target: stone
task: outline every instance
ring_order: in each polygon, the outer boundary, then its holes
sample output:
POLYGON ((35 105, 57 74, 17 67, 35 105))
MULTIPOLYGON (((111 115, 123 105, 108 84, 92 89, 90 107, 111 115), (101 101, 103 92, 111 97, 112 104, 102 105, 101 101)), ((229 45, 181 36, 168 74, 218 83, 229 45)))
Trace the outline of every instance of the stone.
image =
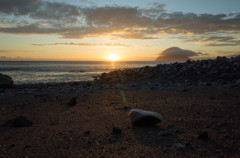
POLYGON ((27 119, 27 118, 23 116, 19 116, 15 118, 6 122, 5 124, 0 127, 2 127, 6 126, 11 127, 17 127, 15 128, 24 127, 28 127, 33 125, 32 121, 28 120, 27 119))
POLYGON ((28 149, 32 147, 30 145, 26 145, 24 148, 24 149, 28 149))
POLYGON ((77 102, 77 98, 76 97, 72 97, 68 103, 67 102, 67 106, 75 106, 77 102))
POLYGON ((112 133, 113 135, 120 134, 122 133, 120 132, 122 132, 120 128, 114 127, 113 126, 112 133))
POLYGON ((198 139, 200 140, 204 140, 208 139, 208 132, 204 131, 206 132, 203 132, 198 135, 198 139))
POLYGON ((174 143, 172 146, 176 148, 184 148, 184 145, 180 143, 174 143))
POLYGON ((123 107, 124 110, 127 110, 131 107, 126 106, 123 107))
POLYGON ((160 131, 158 134, 158 136, 163 137, 167 137, 177 135, 175 133, 168 131, 160 131))
POLYGON ((85 131, 84 134, 84 136, 89 136, 90 135, 90 131, 85 131))
POLYGON ((161 122, 162 120, 162 116, 159 114, 155 112, 151 111, 147 111, 139 109, 132 109, 131 111, 130 109, 129 115, 128 113, 130 119, 132 123, 132 124, 136 125, 149 126, 154 125, 161 122))
POLYGON ((6 75, 4 75, 0 73, 0 88, 13 88, 14 86, 14 82, 12 78, 6 75))
POLYGON ((8 148, 12 148, 16 146, 15 144, 12 144, 8 146, 8 148))
POLYGON ((110 138, 109 139, 110 143, 114 143, 121 140, 122 138, 122 130, 120 128, 114 127, 113 126, 112 133, 112 134, 110 138))

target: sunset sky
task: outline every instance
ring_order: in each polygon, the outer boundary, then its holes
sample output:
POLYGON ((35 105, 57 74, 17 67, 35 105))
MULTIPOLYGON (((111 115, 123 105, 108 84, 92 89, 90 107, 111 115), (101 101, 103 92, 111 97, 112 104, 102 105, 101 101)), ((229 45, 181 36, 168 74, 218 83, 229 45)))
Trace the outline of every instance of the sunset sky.
POLYGON ((97 61, 108 60, 110 54, 114 54, 118 56, 118 60, 123 60, 132 61, 136 60, 145 61, 151 61, 157 58, 164 60, 181 57, 194 59, 211 58, 218 56, 231 56, 240 55, 240 0, 120 0, 98 0, 96 1, 90 0, 0 0, 0 60, 72 60, 97 61))

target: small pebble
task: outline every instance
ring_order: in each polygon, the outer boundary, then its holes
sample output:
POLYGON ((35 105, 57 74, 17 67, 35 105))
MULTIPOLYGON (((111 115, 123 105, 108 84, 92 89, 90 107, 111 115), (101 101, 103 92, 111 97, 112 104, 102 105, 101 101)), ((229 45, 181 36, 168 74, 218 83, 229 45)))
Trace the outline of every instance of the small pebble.
POLYGON ((200 140, 204 140, 208 139, 208 132, 204 132, 200 134, 199 133, 198 138, 200 140))
POLYGON ((116 135, 117 134, 121 134, 121 132, 122 132, 120 128, 114 127, 113 126, 112 133, 112 134, 116 135))
POLYGON ((72 97, 68 103, 67 102, 67 106, 72 106, 76 105, 77 101, 77 98, 76 97, 72 97))
POLYGON ((180 143, 175 143, 174 142, 173 147, 180 148, 184 148, 184 145, 180 143))
POLYGON ((89 136, 90 135, 90 131, 85 131, 84 134, 84 136, 89 136))

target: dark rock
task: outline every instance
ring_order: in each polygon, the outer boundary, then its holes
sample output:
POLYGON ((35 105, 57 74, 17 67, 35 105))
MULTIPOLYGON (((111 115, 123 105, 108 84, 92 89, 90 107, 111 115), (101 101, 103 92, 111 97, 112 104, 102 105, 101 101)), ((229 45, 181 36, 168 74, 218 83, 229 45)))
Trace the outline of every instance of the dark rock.
POLYGON ((85 131, 84 134, 84 136, 89 136, 90 135, 90 131, 85 131))
POLYGON ((27 145, 23 148, 26 149, 31 148, 31 146, 29 145, 27 145))
POLYGON ((175 126, 173 125, 169 125, 167 126, 168 130, 169 128, 173 128, 175 126))
POLYGON ((122 138, 122 130, 120 128, 114 127, 113 126, 112 133, 112 134, 110 138, 109 137, 109 142, 112 143, 114 143, 121 140, 122 138))
POLYGON ((189 142, 185 144, 187 147, 191 147, 192 146, 191 143, 189 143, 189 142))
POLYGON ((76 97, 72 97, 68 103, 67 102, 67 106, 75 106, 77 102, 77 98, 76 97))
POLYGON ((112 133, 114 135, 121 134, 121 132, 122 132, 120 128, 114 127, 113 126, 112 133))
POLYGON ((124 110, 127 110, 131 107, 126 106, 123 107, 124 110))
POLYGON ((117 141, 117 139, 114 135, 114 137, 112 137, 108 140, 112 143, 113 143, 117 141))
POLYGON ((26 117, 22 116, 19 116, 15 118, 6 122, 6 123, 1 126, 2 127, 17 127, 15 128, 24 127, 28 127, 33 125, 32 121, 27 120, 26 117))
POLYGON ((12 78, 6 75, 4 75, 0 73, 0 88, 13 88, 14 86, 14 82, 12 78))
POLYGON ((106 78, 107 77, 107 73, 101 73, 103 74, 99 77, 102 78, 106 78))
POLYGON ((13 127, 28 127, 33 125, 32 121, 26 119, 26 117, 22 116, 18 116, 20 117, 17 117, 12 120, 9 121, 11 122, 13 127))
POLYGON ((160 131, 158 134, 158 136, 163 137, 175 136, 176 134, 172 132, 168 131, 160 131))
POLYGON ((184 145, 180 143, 175 143, 174 142, 173 147, 178 148, 184 148, 184 145))
POLYGON ((208 132, 204 131, 206 132, 202 132, 202 133, 198 135, 198 139, 200 140, 204 140, 208 139, 208 132))
POLYGON ((0 93, 5 93, 7 91, 4 89, 0 89, 0 93))
POLYGON ((182 134, 183 132, 179 130, 175 130, 175 133, 178 134, 182 134))
POLYGON ((9 149, 15 147, 15 144, 12 144, 8 146, 9 149))

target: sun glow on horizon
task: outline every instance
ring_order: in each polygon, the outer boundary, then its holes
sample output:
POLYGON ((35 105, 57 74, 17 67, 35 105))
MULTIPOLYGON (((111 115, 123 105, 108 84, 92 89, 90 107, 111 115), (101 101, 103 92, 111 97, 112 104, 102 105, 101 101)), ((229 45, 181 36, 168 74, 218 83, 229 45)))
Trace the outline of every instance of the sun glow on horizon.
POLYGON ((115 54, 111 54, 108 56, 108 60, 111 61, 117 61, 118 60, 118 56, 115 54))

